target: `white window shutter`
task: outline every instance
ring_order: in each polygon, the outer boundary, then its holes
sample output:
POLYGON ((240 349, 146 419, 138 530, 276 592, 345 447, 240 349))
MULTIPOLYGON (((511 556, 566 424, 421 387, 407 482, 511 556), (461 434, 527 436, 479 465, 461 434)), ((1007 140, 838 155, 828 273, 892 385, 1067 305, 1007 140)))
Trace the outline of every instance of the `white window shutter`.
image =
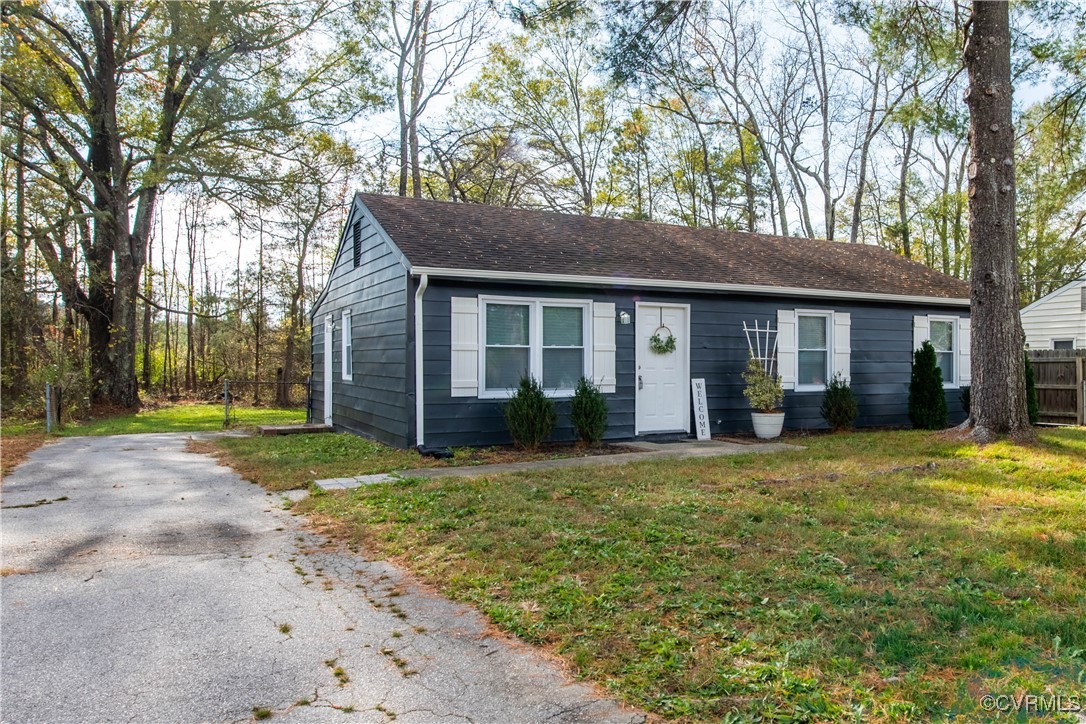
POLYGON ((614 393, 616 389, 616 308, 614 303, 594 303, 592 307, 593 311, 593 351, 592 366, 594 383, 604 393, 614 393))
MULTIPOLYGON (((462 298, 452 297, 451 302, 451 397, 473 397, 478 395, 479 383, 479 304, 478 298, 462 298)), ((416 340, 416 344, 422 344, 422 340, 416 340)))
POLYGON ((970 339, 971 331, 971 320, 968 318, 960 318, 958 322, 958 330, 959 334, 958 345, 958 360, 959 382, 959 386, 967 386, 971 384, 971 343, 970 339))
POLYGON ((784 389, 794 389, 796 381, 797 356, 796 351, 796 314, 794 310, 778 310, 777 315, 778 334, 777 339, 777 369, 784 389))
POLYGON ((929 320, 928 316, 924 315, 914 315, 913 334, 913 350, 916 351, 922 346, 923 342, 930 339, 929 320))
POLYGON ((834 312, 833 317, 833 335, 832 339, 833 351, 833 373, 847 383, 851 383, 850 366, 850 330, 851 322, 849 313, 842 313, 834 312))

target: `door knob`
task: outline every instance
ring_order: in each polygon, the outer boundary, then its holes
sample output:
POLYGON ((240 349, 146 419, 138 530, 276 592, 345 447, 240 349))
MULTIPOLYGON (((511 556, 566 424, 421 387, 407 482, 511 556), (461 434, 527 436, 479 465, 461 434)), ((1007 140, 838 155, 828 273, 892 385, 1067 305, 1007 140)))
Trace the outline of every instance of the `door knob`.
POLYGON ((641 375, 638 375, 638 388, 639 390, 643 389, 643 379, 641 375))

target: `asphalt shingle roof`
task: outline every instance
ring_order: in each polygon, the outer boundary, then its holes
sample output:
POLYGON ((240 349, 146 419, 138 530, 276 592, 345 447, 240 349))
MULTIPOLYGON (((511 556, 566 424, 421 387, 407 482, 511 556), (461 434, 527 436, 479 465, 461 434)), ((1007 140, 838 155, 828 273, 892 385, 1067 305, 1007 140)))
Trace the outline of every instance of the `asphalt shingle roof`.
POLYGON ((969 298, 969 284, 875 246, 689 227, 620 219, 569 215, 552 212, 434 201, 360 193, 359 197, 413 266, 489 272, 514 272, 733 285, 750 285, 960 299, 969 298))

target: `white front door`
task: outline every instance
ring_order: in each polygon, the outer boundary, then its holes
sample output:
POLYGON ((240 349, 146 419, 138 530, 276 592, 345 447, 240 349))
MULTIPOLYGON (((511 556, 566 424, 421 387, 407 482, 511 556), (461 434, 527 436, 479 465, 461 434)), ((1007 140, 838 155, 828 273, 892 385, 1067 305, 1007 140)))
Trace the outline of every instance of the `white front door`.
POLYGON ((326 315, 324 323, 324 376, 323 380, 324 414, 324 424, 332 425, 332 372, 333 340, 334 320, 332 315, 326 315))
POLYGON ((663 305, 639 303, 636 308, 637 326, 636 345, 636 434, 689 431, 689 305, 663 305), (668 353, 655 353, 650 346, 650 339, 655 333, 665 340, 669 333, 675 338, 675 350, 668 353))

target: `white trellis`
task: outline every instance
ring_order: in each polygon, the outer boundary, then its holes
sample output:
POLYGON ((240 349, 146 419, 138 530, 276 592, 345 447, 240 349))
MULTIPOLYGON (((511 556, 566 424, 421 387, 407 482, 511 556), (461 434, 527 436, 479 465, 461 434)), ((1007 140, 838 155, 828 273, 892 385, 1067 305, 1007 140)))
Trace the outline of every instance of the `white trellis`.
POLYGON ((778 330, 772 327, 772 323, 768 321, 763 329, 757 319, 752 327, 744 320, 743 327, 747 339, 750 355, 761 363, 766 373, 771 376, 776 376, 776 362, 778 330))

